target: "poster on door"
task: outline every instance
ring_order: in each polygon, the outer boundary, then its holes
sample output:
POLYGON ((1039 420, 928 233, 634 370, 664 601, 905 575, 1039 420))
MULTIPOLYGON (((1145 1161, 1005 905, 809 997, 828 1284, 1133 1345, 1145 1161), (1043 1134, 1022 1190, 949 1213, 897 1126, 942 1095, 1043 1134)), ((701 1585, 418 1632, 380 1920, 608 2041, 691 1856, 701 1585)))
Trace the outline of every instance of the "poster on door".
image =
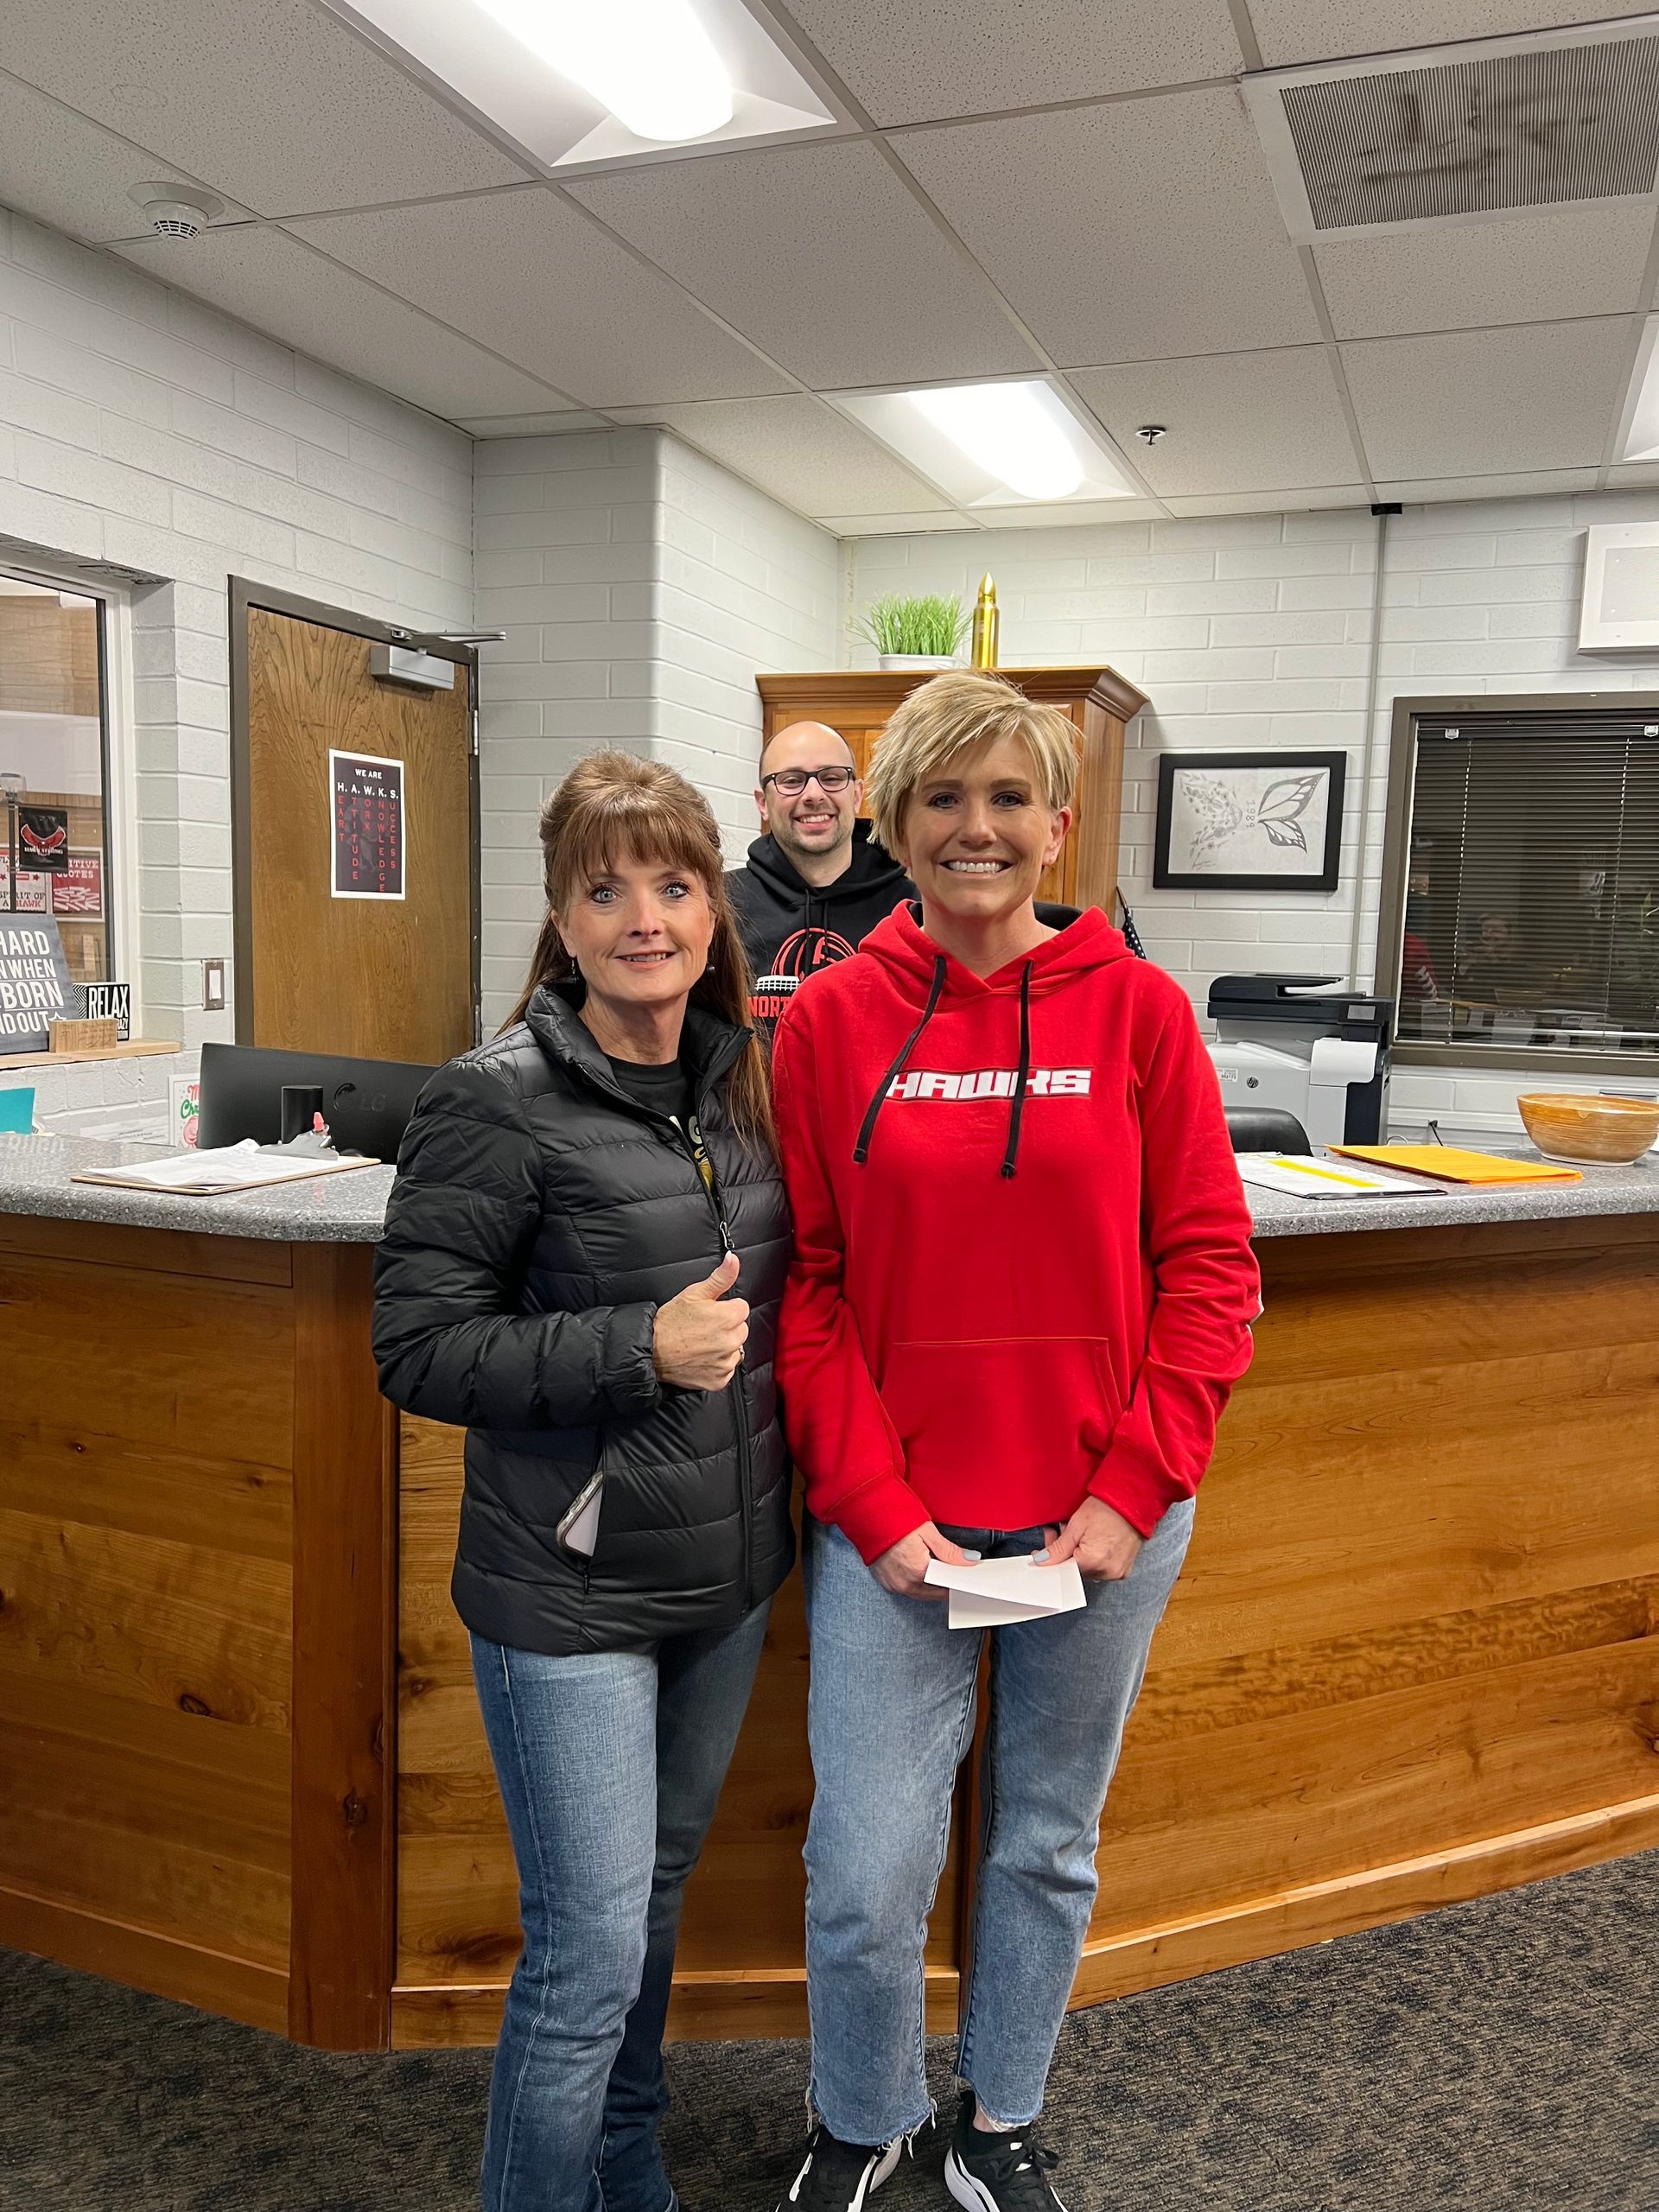
POLYGON ((404 899, 404 764, 398 760, 331 750, 328 754, 332 853, 332 894, 335 899, 404 899))

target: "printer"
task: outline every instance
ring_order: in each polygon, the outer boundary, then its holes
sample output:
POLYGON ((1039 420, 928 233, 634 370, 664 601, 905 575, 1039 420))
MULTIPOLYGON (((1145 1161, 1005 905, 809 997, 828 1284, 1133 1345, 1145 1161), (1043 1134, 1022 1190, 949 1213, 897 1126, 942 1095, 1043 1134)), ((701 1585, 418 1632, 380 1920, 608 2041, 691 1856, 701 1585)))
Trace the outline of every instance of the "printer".
POLYGON ((1259 974, 1219 976, 1211 987, 1206 1012, 1217 1028, 1210 1049, 1227 1108, 1269 1107, 1287 1110, 1300 1122, 1313 1146, 1381 1142, 1385 1132, 1392 1001, 1351 991, 1339 977, 1259 974))

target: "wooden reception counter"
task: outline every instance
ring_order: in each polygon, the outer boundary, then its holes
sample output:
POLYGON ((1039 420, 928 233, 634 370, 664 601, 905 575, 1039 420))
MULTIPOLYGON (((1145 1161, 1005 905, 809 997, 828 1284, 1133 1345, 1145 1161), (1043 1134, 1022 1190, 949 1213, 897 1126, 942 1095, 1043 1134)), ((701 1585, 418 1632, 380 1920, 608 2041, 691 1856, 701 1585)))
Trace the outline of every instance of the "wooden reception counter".
MULTIPOLYGON (((461 1483, 460 1433, 397 1417, 377 1396, 368 1347, 370 1266, 388 1171, 214 1200, 156 1200, 68 1181, 110 1148, 37 1137, 0 1144, 0 1941, 329 2048, 429 2046, 492 2038, 518 1943, 513 1873, 447 1584, 461 1483)), ((1554 1190, 1316 1207, 1257 1194, 1266 1300, 1255 1369, 1236 1397, 1105 1820, 1100 1900, 1075 1996, 1084 2005, 1659 1843, 1659 1169, 1649 1164, 1554 1190)), ((800 1848, 810 1789, 804 1738, 804 1637, 797 1580, 779 1599, 766 1661, 717 1824, 689 1895, 672 2024, 688 2037, 804 2032, 800 1848)), ((929 1950, 936 2025, 954 2018, 963 1900, 954 1843, 929 1950)))

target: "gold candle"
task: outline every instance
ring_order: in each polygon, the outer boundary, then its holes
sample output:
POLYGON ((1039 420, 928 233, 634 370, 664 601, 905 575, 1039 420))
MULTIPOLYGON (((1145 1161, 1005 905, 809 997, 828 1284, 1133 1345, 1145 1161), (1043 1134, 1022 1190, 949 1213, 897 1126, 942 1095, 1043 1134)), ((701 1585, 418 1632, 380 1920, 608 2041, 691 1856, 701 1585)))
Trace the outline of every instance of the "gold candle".
POLYGON ((982 579, 972 623, 971 641, 971 664, 976 669, 995 669, 998 666, 999 618, 995 582, 988 572, 982 579))

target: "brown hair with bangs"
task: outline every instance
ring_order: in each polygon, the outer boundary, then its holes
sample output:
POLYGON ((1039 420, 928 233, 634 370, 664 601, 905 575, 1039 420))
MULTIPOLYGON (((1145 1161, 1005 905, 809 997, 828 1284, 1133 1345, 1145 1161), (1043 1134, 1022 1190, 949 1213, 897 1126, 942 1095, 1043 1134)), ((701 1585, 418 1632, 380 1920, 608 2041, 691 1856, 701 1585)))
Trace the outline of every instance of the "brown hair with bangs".
POLYGON ((556 917, 584 887, 613 870, 620 856, 682 869, 702 884, 715 918, 709 963, 690 993, 690 1002, 751 1033, 729 1078, 732 1122, 743 1140, 759 1151, 776 1149, 763 1051, 749 1023, 751 977, 726 889, 719 830, 708 803, 687 779, 671 767, 618 750, 594 752, 577 763, 543 806, 538 824, 548 906, 522 995, 504 1028, 521 1021, 537 989, 572 977, 578 970, 559 933, 556 917))

